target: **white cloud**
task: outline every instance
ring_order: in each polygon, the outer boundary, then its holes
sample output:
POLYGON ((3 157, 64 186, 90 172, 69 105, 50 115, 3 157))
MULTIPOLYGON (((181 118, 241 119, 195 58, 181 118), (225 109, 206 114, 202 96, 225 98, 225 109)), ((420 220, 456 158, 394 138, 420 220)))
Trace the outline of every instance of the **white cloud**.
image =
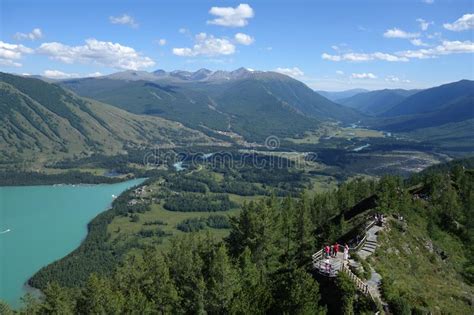
POLYGON ((90 73, 86 75, 82 75, 75 73, 67 73, 57 70, 46 70, 43 72, 43 76, 50 78, 57 79, 66 79, 70 78, 87 77, 97 77, 102 76, 104 75, 100 72, 96 72, 90 73))
MULTIPOLYGON (((444 41, 438 46, 431 48, 426 48, 415 50, 409 50, 392 53, 384 53, 380 52, 368 53, 349 53, 337 55, 332 55, 325 53, 322 54, 322 59, 338 62, 340 61, 359 62, 378 60, 393 62, 403 61, 405 62, 411 59, 420 59, 435 58, 439 56, 444 55, 467 53, 474 53, 474 42, 468 40, 466 41, 444 41)), ((426 45, 426 44, 420 41, 411 42, 414 44, 421 44, 421 46, 426 45)))
POLYGON ((385 78, 385 81, 393 83, 411 83, 411 81, 406 79, 402 79, 396 76, 390 75, 385 78))
POLYGON ((289 68, 283 68, 279 67, 275 69, 275 72, 277 72, 293 77, 300 77, 304 76, 304 72, 297 67, 289 68))
POLYGON ((56 42, 43 43, 37 50, 38 53, 50 56, 53 59, 69 64, 78 62, 83 63, 91 63, 118 69, 133 70, 137 70, 143 68, 147 68, 155 65, 155 62, 150 58, 142 55, 130 47, 124 46, 118 43, 99 41, 95 39, 87 39, 84 46, 70 46, 56 42))
POLYGON ((356 79, 375 79, 378 77, 372 73, 352 73, 351 76, 351 78, 356 79))
POLYGON ((336 74, 340 75, 344 75, 344 71, 340 70, 338 70, 337 69, 336 74))
POLYGON ((160 39, 159 38, 158 43, 160 46, 165 46, 167 44, 167 40, 165 39, 160 39))
POLYGON ((99 72, 95 72, 87 74, 87 77, 96 77, 103 76, 103 73, 99 72))
POLYGON ((236 42, 243 45, 248 45, 252 44, 255 40, 254 38, 246 34, 242 33, 236 33, 234 37, 236 42))
POLYGON ((436 33, 426 35, 427 38, 430 39, 441 38, 442 34, 439 32, 434 32, 436 33))
POLYGON ((177 31, 181 34, 185 34, 189 32, 188 29, 184 28, 181 28, 177 31))
POLYGON ((217 38, 212 35, 209 35, 205 33, 200 33, 195 36, 195 43, 192 48, 173 48, 172 53, 178 56, 191 57, 202 55, 208 56, 225 55, 230 55, 235 53, 235 45, 231 43, 228 39, 222 38, 217 38))
POLYGON ((425 43, 420 39, 411 39, 410 42, 412 45, 417 46, 429 46, 429 45, 425 43))
POLYGON ((421 18, 419 18, 415 21, 419 22, 420 28, 423 31, 429 30, 428 29, 430 25, 434 24, 434 22, 429 22, 421 18))
POLYGON ((467 30, 474 29, 474 14, 465 14, 460 18, 452 23, 447 23, 443 24, 443 27, 448 30, 453 31, 463 31, 467 30))
POLYGON ((384 37, 389 38, 400 38, 407 39, 412 38, 419 37, 419 34, 417 33, 409 33, 397 28, 393 28, 386 31, 383 35, 384 37))
POLYGON ((398 77, 394 76, 388 76, 384 79, 388 82, 400 82, 400 79, 398 77))
POLYGON ((44 76, 49 78, 58 79, 62 79, 79 77, 80 76, 76 73, 67 73, 57 70, 45 70, 43 73, 44 76))
POLYGON ((126 14, 121 15, 123 16, 115 16, 117 17, 111 16, 109 17, 109 21, 113 24, 129 25, 129 26, 133 28, 137 28, 138 26, 139 25, 135 22, 134 18, 126 14))
POLYGON ((332 55, 325 53, 324 53, 321 55, 322 59, 326 60, 335 61, 337 62, 343 60, 341 56, 337 55, 332 55))
POLYGON ((468 41, 443 41, 441 45, 428 49, 410 50, 399 52, 396 54, 402 57, 420 59, 434 58, 441 55, 446 55, 464 53, 474 53, 474 42, 468 41))
POLYGON ((212 7, 209 12, 209 14, 214 15, 216 18, 212 20, 208 20, 207 23, 217 25, 231 27, 242 27, 248 25, 248 19, 254 17, 254 12, 252 8, 247 4, 240 4, 236 7, 212 7))
POLYGON ((0 58, 0 65, 5 66, 17 67, 21 67, 22 65, 21 63, 13 61, 14 60, 4 59, 0 58))
POLYGON ((40 28, 35 28, 29 33, 25 33, 17 32, 14 36, 15 39, 20 40, 24 40, 28 39, 31 40, 35 40, 39 39, 43 37, 43 34, 40 28))
POLYGON ((434 2, 434 0, 422 0, 423 3, 428 4, 433 4, 434 2))
POLYGON ((22 45, 12 44, 6 43, 0 40, 0 64, 6 66, 22 67, 22 63, 17 62, 22 58, 23 54, 29 54, 34 52, 33 49, 27 47, 22 45))
POLYGON ((322 54, 322 59, 327 60, 338 62, 341 61, 360 62, 376 60, 380 60, 392 62, 408 61, 408 59, 404 57, 401 57, 391 54, 379 52, 372 53, 347 53, 339 55, 332 55, 325 53, 322 54))

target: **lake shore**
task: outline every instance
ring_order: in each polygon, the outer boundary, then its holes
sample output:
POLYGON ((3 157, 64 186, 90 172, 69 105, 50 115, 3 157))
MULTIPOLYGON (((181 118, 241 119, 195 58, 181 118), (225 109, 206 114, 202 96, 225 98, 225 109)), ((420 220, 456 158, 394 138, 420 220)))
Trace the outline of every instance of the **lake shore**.
POLYGON ((7 301, 11 307, 18 309, 21 305, 20 299, 27 293, 37 296, 41 296, 41 290, 30 281, 42 270, 68 257, 84 245, 90 236, 91 228, 99 216, 112 210, 111 205, 115 199, 129 189, 141 184, 146 179, 136 179, 123 183, 93 185, 89 184, 60 185, 16 186, 0 187, 0 192, 3 202, 0 214, 3 218, 0 229, 10 231, 0 236, 0 246, 5 254, 2 259, 2 271, 5 275, 2 280, 2 286, 0 290, 0 299, 7 301))

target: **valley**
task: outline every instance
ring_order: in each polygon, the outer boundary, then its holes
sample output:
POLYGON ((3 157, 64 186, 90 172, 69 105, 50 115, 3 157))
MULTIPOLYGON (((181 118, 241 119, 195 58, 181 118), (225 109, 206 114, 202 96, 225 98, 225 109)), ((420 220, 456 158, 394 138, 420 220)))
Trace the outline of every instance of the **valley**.
POLYGON ((0 0, 0 315, 371 315, 411 315, 474 314, 474 25, 473 0, 250 1, 77 1, 0 0))
MULTIPOLYGON (((385 123, 404 123, 414 118, 380 117, 332 103, 295 80, 279 74, 238 69, 230 72, 191 74, 195 79, 173 73, 123 73, 103 78, 68 80, 49 84, 40 80, 3 74, 1 83, 6 93, 3 99, 3 134, 0 182, 3 186, 62 184, 126 183, 137 178, 147 178, 144 182, 111 200, 111 208, 96 215, 88 225, 88 234, 79 246, 54 262, 36 269, 28 280, 29 285, 48 295, 52 281, 62 288, 80 288, 88 285, 92 273, 106 278, 115 276, 116 270, 131 260, 143 260, 151 249, 161 253, 173 252, 179 242, 203 242, 207 244, 230 244, 238 229, 238 223, 252 207, 275 209, 294 199, 298 210, 305 198, 311 199, 314 208, 303 224, 328 225, 312 242, 320 245, 324 238, 344 237, 343 233, 357 226, 359 218, 337 233, 337 217, 377 191, 375 184, 390 175, 409 177, 434 165, 451 161, 470 153, 469 120, 445 124, 441 128, 392 131, 385 123), (454 136, 467 140, 453 143, 454 136), (45 95, 35 93, 40 88, 45 95)), ((18 295, 22 288, 15 286, 17 296, 8 298, 12 305, 19 305, 18 295)), ((374 264, 383 272, 389 262, 376 260, 374 264)), ((296 216, 291 224, 299 222, 296 216)))

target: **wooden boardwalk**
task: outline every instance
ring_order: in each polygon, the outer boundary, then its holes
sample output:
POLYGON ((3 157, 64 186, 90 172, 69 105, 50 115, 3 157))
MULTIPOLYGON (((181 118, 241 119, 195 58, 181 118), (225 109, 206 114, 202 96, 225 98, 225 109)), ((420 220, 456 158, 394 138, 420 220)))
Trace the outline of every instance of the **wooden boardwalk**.
MULTIPOLYGON (((381 301, 381 296, 379 288, 381 279, 380 275, 371 268, 371 278, 366 282, 365 282, 352 272, 349 267, 358 264, 352 259, 344 260, 344 255, 340 252, 334 257, 327 257, 322 249, 312 255, 313 268, 316 270, 322 275, 329 277, 336 277, 340 271, 345 272, 360 292, 370 297, 373 302, 381 301)), ((384 228, 374 223, 376 221, 370 221, 365 228, 365 234, 358 244, 351 248, 349 253, 357 253, 361 259, 365 259, 374 253, 377 247, 377 233, 384 228)))

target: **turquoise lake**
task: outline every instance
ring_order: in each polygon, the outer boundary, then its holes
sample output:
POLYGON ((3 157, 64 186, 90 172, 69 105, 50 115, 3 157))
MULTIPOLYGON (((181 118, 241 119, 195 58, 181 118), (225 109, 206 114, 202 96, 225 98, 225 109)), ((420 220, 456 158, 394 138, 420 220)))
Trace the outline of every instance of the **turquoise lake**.
POLYGON ((127 189, 141 183, 144 179, 137 179, 117 184, 83 185, 29 186, 25 187, 0 187, 0 299, 6 301, 10 306, 17 307, 21 306, 20 299, 25 293, 25 283, 32 275, 42 267, 66 255, 78 247, 87 234, 87 224, 98 214, 108 208, 113 200, 113 195, 117 196, 127 189))

